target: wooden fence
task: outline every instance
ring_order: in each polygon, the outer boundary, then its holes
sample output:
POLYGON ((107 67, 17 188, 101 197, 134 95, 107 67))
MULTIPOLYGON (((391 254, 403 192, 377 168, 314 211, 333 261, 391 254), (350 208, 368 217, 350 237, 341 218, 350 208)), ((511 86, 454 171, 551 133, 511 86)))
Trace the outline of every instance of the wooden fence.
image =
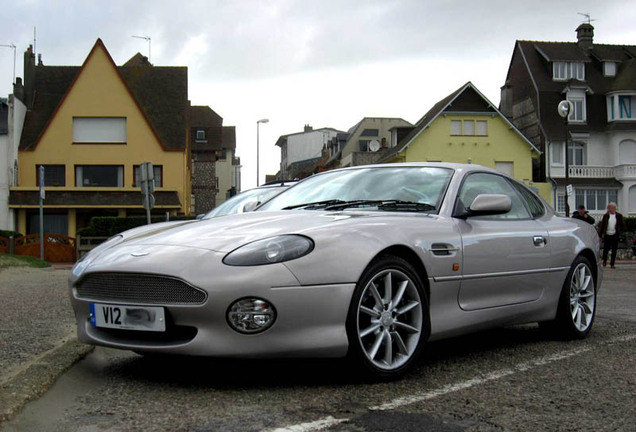
MULTIPOLYGON (((76 258, 75 238, 67 236, 55 234, 44 234, 44 260, 50 262, 74 262, 76 258)), ((14 239, 14 251, 15 255, 27 255, 40 258, 40 234, 32 234, 27 236, 19 237, 14 239)), ((6 239, 6 251, 0 245, 0 252, 9 253, 9 239, 6 239)), ((2 244, 5 238, 0 238, 0 244, 2 244)))

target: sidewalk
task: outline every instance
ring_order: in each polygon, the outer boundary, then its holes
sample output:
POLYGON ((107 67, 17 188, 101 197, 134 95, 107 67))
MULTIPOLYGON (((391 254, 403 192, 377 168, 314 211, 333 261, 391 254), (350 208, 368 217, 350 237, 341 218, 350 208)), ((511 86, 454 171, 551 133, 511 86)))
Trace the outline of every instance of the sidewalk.
POLYGON ((0 424, 20 410, 25 403, 44 394, 60 375, 91 351, 92 347, 77 343, 76 338, 75 320, 69 301, 67 283, 70 267, 54 267, 48 268, 13 267, 0 270, 0 424))

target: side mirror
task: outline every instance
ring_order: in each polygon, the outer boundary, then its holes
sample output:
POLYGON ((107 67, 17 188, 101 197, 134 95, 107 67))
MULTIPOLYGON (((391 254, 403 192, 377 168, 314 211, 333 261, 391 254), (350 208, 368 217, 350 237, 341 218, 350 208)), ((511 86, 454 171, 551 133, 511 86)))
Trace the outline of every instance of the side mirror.
POLYGON ((200 220, 204 218, 203 217, 206 215, 204 214, 199 214, 196 216, 196 220, 200 220))
POLYGON ((243 205, 241 211, 242 213, 246 212, 250 212, 254 210, 257 206, 261 204, 261 202, 259 201, 248 201, 247 203, 243 205))
POLYGON ((512 203, 509 196, 502 194, 480 194, 473 200, 468 209, 459 212, 454 216, 465 219, 469 217, 504 214, 510 211, 512 203))

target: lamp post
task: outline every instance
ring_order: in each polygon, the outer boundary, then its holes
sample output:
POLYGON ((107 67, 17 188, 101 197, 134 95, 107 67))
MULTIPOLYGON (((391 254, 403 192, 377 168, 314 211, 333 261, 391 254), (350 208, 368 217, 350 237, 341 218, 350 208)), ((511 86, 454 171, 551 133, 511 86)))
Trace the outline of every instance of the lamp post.
POLYGON ((268 123, 270 119, 264 118, 266 119, 261 119, 257 121, 257 148, 256 175, 256 185, 258 188, 259 184, 259 133, 259 127, 261 123, 268 123))
POLYGON ((568 137, 569 133, 568 126, 568 118, 573 109, 572 103, 568 100, 564 100, 558 103, 557 110, 560 116, 564 119, 565 129, 565 205, 566 217, 570 217, 569 202, 569 195, 568 191, 569 181, 569 168, 568 145, 568 137))

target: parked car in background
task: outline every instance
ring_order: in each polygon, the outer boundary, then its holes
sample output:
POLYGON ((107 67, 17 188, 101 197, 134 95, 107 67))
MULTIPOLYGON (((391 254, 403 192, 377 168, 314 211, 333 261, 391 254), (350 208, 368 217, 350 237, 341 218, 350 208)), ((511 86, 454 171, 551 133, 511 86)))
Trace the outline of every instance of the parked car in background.
POLYGON ((209 219, 230 214, 241 213, 252 210, 262 203, 266 201, 296 183, 295 181, 275 181, 240 193, 228 199, 218 206, 197 218, 202 219, 209 219))
POLYGON ((599 266, 599 238, 593 227, 585 222, 557 216, 548 204, 521 183, 497 171, 477 165, 414 163, 353 167, 317 174, 280 193, 253 212, 155 229, 152 225, 125 232, 101 245, 74 266, 69 280, 70 294, 78 325, 78 337, 81 342, 147 353, 164 353, 219 357, 350 357, 362 370, 380 379, 404 375, 431 341, 499 326, 533 322, 572 340, 585 337, 592 328, 602 273, 599 266))

